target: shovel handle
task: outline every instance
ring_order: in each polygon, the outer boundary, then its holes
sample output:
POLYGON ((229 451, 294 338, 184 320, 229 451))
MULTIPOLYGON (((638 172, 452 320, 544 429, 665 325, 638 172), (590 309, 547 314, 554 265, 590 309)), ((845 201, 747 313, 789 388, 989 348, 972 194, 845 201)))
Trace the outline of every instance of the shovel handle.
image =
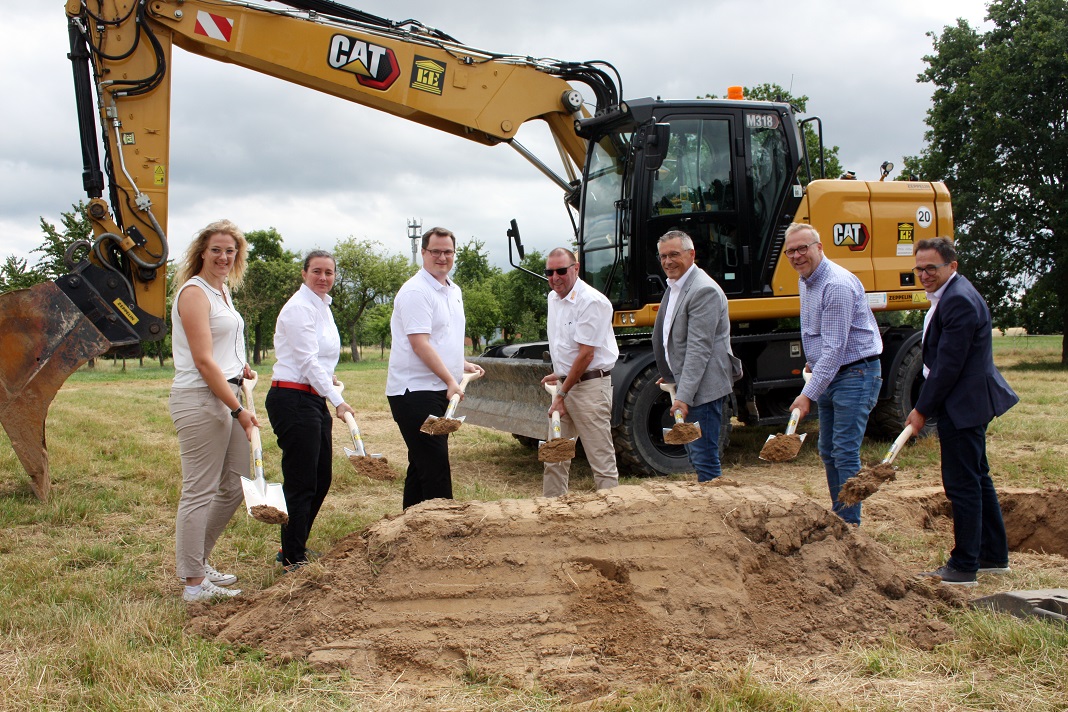
POLYGON ((361 434, 353 416, 351 412, 346 412, 344 416, 345 421, 348 426, 355 450, 358 456, 366 456, 366 451, 362 439, 361 434))
POLYGON ((561 422, 559 412, 554 411, 551 417, 551 428, 552 434, 550 439, 557 439, 562 437, 561 422))
POLYGON ((801 413, 800 410, 795 408, 791 411, 791 415, 786 428, 785 433, 786 435, 790 435, 794 434, 799 422, 801 413))
POLYGON ((254 426, 252 429, 251 442, 251 450, 252 454, 254 479, 257 481, 264 481, 264 476, 261 439, 259 428, 254 426))
POLYGON ((914 431, 912 425, 907 425, 891 445, 880 464, 891 464, 905 444, 912 436, 914 431))
MULTIPOLYGON (((660 389, 668 394, 672 405, 676 399, 676 392, 674 383, 661 382, 659 385, 660 389)), ((685 419, 680 410, 675 410, 673 414, 674 418, 676 424, 681 424, 685 422, 685 419)))
POLYGON ((470 381, 475 380, 481 376, 481 372, 475 371, 465 373, 459 383, 459 393, 454 395, 450 400, 447 410, 443 417, 446 419, 452 418, 458 405, 462 395, 470 381))

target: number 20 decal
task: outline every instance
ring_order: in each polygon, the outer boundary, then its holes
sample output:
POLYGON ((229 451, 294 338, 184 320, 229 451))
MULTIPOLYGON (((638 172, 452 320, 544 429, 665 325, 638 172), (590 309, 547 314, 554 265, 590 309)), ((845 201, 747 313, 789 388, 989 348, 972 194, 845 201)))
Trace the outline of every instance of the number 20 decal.
POLYGON ((926 228, 932 224, 933 218, 932 211, 927 207, 922 207, 922 206, 917 209, 916 216, 916 221, 921 227, 926 228))

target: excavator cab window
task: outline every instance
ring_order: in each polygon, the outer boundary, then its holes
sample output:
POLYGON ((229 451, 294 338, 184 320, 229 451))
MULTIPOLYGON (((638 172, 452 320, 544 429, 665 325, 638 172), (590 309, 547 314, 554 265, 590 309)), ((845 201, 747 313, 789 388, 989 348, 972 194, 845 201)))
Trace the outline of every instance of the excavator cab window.
POLYGON ((589 284, 603 293, 615 304, 622 304, 630 298, 625 277, 627 262, 629 255, 629 222, 625 207, 629 196, 629 182, 626 178, 629 168, 629 137, 610 133, 592 146, 586 168, 586 176, 582 207, 582 227, 581 231, 584 279, 589 284))
MULTIPOLYGON (((646 199, 648 221, 646 227, 651 252, 655 250, 655 240, 670 229, 682 229, 694 239, 697 264, 717 281, 728 295, 742 293, 745 282, 741 257, 737 189, 740 172, 732 160, 732 139, 734 124, 732 116, 725 115, 708 118, 683 117, 666 119, 671 125, 670 142, 660 170, 653 172, 646 199)), ((659 265, 651 259, 647 269, 651 275, 659 275, 659 265)))

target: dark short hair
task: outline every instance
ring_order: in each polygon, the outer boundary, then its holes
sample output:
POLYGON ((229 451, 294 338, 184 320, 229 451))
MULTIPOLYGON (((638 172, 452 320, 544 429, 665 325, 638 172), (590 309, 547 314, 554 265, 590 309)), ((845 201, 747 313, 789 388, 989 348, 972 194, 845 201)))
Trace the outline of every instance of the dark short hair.
POLYGON ((957 261, 957 253, 951 239, 944 237, 937 237, 933 238, 923 239, 916 243, 915 252, 922 250, 935 250, 944 262, 949 263, 957 261))
POLYGON ((455 236, 452 231, 442 227, 432 227, 422 235, 421 249, 427 249, 431 238, 434 236, 439 236, 451 238, 454 250, 456 243, 455 236))
POLYGON ((303 264, 303 271, 307 271, 312 259, 319 258, 327 258, 334 262, 335 268, 336 270, 336 259, 330 252, 323 250, 313 250, 306 255, 303 264))

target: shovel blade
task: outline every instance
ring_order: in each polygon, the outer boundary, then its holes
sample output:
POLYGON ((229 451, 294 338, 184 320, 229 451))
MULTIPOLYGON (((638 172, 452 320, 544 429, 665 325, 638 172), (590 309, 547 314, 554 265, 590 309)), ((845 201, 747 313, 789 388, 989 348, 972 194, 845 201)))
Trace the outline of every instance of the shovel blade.
POLYGON ((242 476, 241 480, 243 492, 247 510, 251 516, 252 507, 267 504, 266 499, 266 481, 263 479, 252 479, 242 476))

